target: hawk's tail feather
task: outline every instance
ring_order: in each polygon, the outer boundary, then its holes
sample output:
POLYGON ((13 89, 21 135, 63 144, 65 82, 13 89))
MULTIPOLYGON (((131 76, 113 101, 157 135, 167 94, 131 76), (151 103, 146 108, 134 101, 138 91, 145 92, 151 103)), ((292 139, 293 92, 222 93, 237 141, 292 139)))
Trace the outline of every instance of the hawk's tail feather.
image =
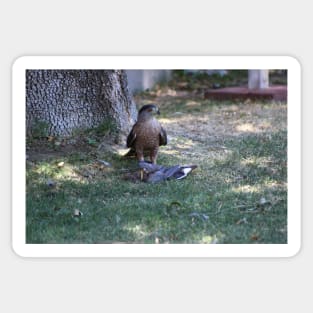
MULTIPOLYGON (((123 157, 128 158, 132 158, 136 157, 136 150, 134 148, 130 148, 128 152, 127 153, 123 155, 123 157)), ((148 150, 144 150, 143 152, 145 157, 150 155, 150 152, 148 150)))

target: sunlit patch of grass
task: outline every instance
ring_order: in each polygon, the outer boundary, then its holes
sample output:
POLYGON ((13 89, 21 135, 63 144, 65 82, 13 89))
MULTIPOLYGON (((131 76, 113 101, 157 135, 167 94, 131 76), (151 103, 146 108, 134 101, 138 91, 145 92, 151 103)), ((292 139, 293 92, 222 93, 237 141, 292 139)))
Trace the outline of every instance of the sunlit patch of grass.
POLYGON ((235 128, 239 131, 242 132, 257 132, 257 129, 250 123, 247 123, 239 125, 235 128))

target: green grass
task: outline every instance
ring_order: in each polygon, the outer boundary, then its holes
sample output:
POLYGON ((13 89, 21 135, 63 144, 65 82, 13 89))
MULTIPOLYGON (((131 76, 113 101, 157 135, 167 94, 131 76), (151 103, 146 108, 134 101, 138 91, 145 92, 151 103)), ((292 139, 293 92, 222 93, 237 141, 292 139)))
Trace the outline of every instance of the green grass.
POLYGON ((166 165, 183 164, 197 164, 198 168, 184 180, 152 184, 127 179, 127 174, 136 170, 136 161, 124 159, 114 151, 107 150, 100 152, 94 147, 93 137, 88 133, 89 141, 81 139, 88 149, 68 151, 62 155, 62 150, 27 163, 27 228, 27 243, 198 243, 287 243, 287 155, 286 106, 282 104, 239 104, 235 108, 229 103, 213 103, 206 100, 197 99, 197 110, 192 110, 186 99, 178 99, 176 105, 171 98, 167 102, 163 99, 161 103, 162 117, 171 139, 169 145, 160 149, 158 163, 166 165), (96 159, 101 159, 110 163, 111 167, 97 165, 96 159), (250 125, 254 127, 245 131, 234 131, 250 125), (193 124, 197 126, 195 130, 190 128, 193 124), (176 115, 177 110, 184 114, 176 115), (191 119, 182 123, 186 117, 191 119), (211 128, 213 123, 214 133, 211 128))

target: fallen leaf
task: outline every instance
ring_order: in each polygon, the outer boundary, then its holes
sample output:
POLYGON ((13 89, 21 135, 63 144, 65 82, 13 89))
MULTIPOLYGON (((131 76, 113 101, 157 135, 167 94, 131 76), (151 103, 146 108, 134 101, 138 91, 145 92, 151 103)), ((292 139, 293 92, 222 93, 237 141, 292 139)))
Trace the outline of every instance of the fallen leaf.
POLYGON ((103 160, 98 159, 97 162, 101 164, 102 165, 106 166, 107 167, 112 167, 112 165, 110 163, 103 160))
POLYGON ((46 184, 46 185, 50 187, 54 187, 56 184, 56 182, 51 179, 47 179, 46 184))
POLYGON ((74 213, 73 216, 76 217, 81 217, 83 214, 80 210, 76 209, 74 209, 74 213))
POLYGON ((247 224, 248 222, 246 217, 240 219, 235 223, 238 225, 243 224, 247 224))
POLYGON ((203 220, 204 220, 204 221, 209 219, 209 216, 205 214, 196 212, 193 212, 188 215, 193 218, 195 217, 203 220))
POLYGON ((254 241, 255 241, 259 240, 259 236, 257 235, 252 235, 250 239, 254 241))
POLYGON ((182 207, 180 206, 182 206, 180 202, 176 201, 172 201, 169 205, 169 207, 176 206, 182 207))

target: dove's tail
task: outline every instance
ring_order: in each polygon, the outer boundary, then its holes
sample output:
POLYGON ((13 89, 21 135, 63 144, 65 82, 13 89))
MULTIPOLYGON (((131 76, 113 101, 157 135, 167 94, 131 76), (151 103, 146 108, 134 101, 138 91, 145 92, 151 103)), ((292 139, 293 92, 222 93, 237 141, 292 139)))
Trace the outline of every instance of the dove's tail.
POLYGON ((122 156, 126 158, 131 158, 136 157, 136 154, 135 149, 131 148, 127 153, 122 156))

